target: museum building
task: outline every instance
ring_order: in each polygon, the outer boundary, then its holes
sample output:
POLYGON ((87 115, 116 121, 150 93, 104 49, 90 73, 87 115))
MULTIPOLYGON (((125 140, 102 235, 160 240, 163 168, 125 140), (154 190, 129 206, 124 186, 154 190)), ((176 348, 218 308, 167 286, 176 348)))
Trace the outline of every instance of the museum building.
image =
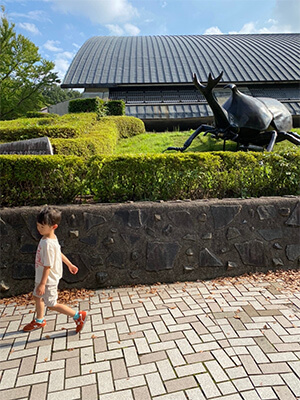
POLYGON ((287 107, 293 116, 295 126, 300 126, 300 34, 236 34, 232 35, 203 35, 123 37, 101 36, 93 37, 86 41, 75 56, 62 83, 62 88, 84 88, 83 97, 98 97, 105 99, 123 99, 126 104, 126 115, 138 117, 144 121, 147 129, 162 130, 178 127, 182 129, 193 129, 203 122, 211 122, 213 114, 205 99, 192 83, 194 72, 204 85, 210 72, 216 78, 223 70, 223 77, 214 93, 221 104, 231 95, 230 89, 223 89, 229 83, 235 83, 243 93, 257 97, 271 97, 279 100, 287 107))

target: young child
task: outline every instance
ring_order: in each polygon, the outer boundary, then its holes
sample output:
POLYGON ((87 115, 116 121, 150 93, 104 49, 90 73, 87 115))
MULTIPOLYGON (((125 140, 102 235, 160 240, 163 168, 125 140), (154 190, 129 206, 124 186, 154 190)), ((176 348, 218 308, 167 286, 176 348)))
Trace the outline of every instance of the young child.
POLYGON ((36 310, 36 318, 22 329, 25 331, 31 331, 46 326, 46 321, 44 318, 44 308, 45 304, 51 310, 73 317, 76 327, 76 333, 81 331, 86 321, 87 315, 85 311, 76 312, 69 307, 65 305, 57 303, 58 295, 58 284, 63 272, 63 261, 68 267, 70 272, 75 275, 78 271, 78 268, 70 262, 70 261, 61 251, 55 232, 61 220, 61 212, 49 206, 45 206, 40 212, 37 217, 37 231, 43 236, 39 243, 36 255, 35 266, 35 286, 33 294, 36 310))

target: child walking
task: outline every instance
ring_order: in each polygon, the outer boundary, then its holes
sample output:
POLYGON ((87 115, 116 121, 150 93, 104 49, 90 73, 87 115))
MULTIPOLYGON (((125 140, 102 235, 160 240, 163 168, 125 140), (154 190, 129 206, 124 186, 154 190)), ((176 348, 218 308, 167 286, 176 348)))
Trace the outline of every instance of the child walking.
POLYGON ((45 206, 40 212, 37 217, 37 229, 42 236, 38 246, 35 262, 35 287, 33 293, 33 297, 35 301, 36 314, 36 318, 24 327, 22 331, 32 331, 46 326, 46 321, 44 318, 44 313, 45 305, 51 310, 64 314, 73 318, 76 325, 76 333, 80 332, 83 328, 88 314, 84 311, 76 312, 68 306, 57 303, 58 295, 58 283, 62 276, 63 268, 62 261, 68 266, 69 271, 73 274, 78 273, 78 268, 70 262, 70 261, 61 251, 59 243, 57 238, 55 232, 61 220, 61 211, 48 206, 45 206))

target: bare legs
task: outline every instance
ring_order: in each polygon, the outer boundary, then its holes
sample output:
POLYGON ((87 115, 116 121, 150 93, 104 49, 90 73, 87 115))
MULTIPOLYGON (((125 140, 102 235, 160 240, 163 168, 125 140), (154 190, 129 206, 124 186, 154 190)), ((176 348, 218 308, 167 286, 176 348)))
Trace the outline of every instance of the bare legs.
MULTIPOLYGON (((56 305, 52 307, 48 307, 50 310, 67 315, 67 316, 74 317, 76 313, 74 310, 67 306, 62 304, 56 304, 56 305)), ((33 296, 35 301, 36 307, 36 318, 40 320, 44 319, 44 315, 45 307, 43 299, 35 296, 33 296)))
POLYGON ((44 302, 42 298, 39 298, 35 296, 33 296, 34 300, 35 300, 36 308, 36 319, 43 320, 44 318, 44 308, 45 310, 44 302))
POLYGON ((74 317, 76 313, 74 310, 67 306, 62 304, 56 304, 56 305, 52 307, 48 307, 50 310, 55 311, 59 313, 61 313, 71 317, 74 317))

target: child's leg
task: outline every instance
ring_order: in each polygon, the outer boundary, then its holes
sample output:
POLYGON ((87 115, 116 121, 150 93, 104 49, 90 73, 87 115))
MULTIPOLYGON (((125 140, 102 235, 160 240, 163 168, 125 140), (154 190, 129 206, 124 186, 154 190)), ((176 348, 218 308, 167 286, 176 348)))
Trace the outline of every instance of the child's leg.
POLYGON ((47 298, 45 298, 45 302, 48 307, 50 310, 58 312, 73 318, 76 325, 76 331, 77 333, 81 331, 86 321, 87 313, 84 311, 75 312, 74 310, 66 305, 61 304, 57 303, 58 294, 57 293, 57 287, 49 287, 48 289, 47 298))
POLYGON ((66 315, 72 317, 74 317, 76 313, 74 310, 69 307, 65 305, 56 303, 54 306, 50 306, 48 307, 49 309, 66 315))
POLYGON ((44 318, 44 303, 43 299, 35 296, 33 296, 35 302, 36 308, 36 319, 41 320, 45 319, 44 318))

